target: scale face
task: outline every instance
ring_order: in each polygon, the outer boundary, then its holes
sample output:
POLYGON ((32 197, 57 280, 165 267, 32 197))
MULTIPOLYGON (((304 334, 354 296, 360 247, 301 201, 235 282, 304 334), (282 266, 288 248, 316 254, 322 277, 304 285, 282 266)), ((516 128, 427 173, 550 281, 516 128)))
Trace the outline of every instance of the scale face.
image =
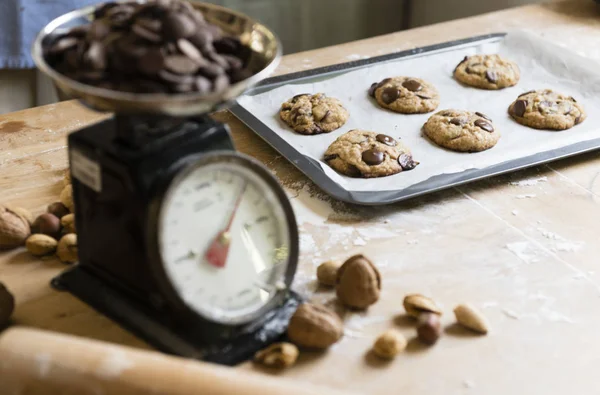
POLYGON ((262 313, 271 303, 277 292, 286 288, 286 274, 290 258, 290 246, 293 242, 288 219, 290 214, 273 188, 269 175, 250 166, 247 158, 233 153, 208 154, 178 174, 171 182, 161 204, 158 216, 157 242, 161 264, 172 291, 190 309, 208 320, 225 324, 238 324, 248 322, 262 313))

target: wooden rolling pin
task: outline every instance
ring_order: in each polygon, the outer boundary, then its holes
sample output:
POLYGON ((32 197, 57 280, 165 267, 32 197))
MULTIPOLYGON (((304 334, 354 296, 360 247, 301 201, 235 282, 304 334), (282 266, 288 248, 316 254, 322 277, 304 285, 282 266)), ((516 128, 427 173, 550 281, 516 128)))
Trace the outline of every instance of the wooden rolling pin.
POLYGON ((187 359, 169 356, 157 352, 145 351, 92 340, 42 331, 17 327, 5 331, 0 337, 0 394, 5 395, 203 395, 319 395, 327 394, 342 395, 342 393, 329 388, 315 387, 269 376, 187 359))

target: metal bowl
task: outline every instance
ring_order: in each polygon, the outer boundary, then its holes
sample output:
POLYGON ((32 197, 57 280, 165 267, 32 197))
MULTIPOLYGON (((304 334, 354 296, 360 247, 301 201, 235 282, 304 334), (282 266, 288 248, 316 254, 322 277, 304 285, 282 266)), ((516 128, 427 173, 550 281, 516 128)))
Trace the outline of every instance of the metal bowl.
POLYGON ((79 9, 58 17, 41 30, 33 44, 32 55, 38 68, 52 79, 55 85, 66 97, 78 99, 87 106, 98 111, 125 113, 148 113, 175 116, 185 116, 198 115, 227 107, 248 88, 270 75, 279 64, 282 52, 280 42, 273 32, 263 25, 244 15, 220 6, 204 3, 192 2, 193 7, 203 12, 205 19, 209 22, 221 27, 225 34, 236 37, 252 50, 247 66, 254 74, 250 77, 231 85, 224 91, 205 94, 196 93, 178 94, 142 94, 123 92, 96 87, 73 80, 56 71, 44 59, 42 47, 47 41, 75 26, 89 24, 94 18, 94 12, 99 5, 79 9))

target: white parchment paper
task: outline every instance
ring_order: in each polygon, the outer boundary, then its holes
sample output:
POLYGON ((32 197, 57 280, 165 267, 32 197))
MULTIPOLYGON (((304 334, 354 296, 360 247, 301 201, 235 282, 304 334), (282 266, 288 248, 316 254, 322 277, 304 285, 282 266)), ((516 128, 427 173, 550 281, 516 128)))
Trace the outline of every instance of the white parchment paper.
POLYGON ((286 85, 258 95, 239 97, 239 104, 278 134, 299 152, 319 161, 326 175, 348 191, 367 191, 400 190, 441 174, 455 173, 474 168, 484 168, 492 165, 600 137, 600 64, 555 45, 530 33, 519 31, 509 33, 504 40, 425 56, 374 65, 323 81, 308 84, 286 85), (502 136, 495 148, 479 153, 457 153, 436 146, 421 134, 421 128, 431 114, 403 115, 382 109, 367 95, 370 84, 391 76, 409 76, 422 78, 434 84, 440 92, 441 100, 437 111, 451 108, 482 112, 492 118, 502 136), (414 158, 422 163, 415 169, 391 176, 372 179, 355 179, 338 174, 321 160, 328 146, 339 136, 352 129, 369 130, 399 138, 412 149, 414 158), (537 130, 519 125, 507 115, 507 107, 520 93, 541 88, 549 88, 574 97, 584 106, 589 117, 581 124, 564 132, 537 130), (321 92, 341 100, 350 113, 350 118, 342 128, 330 133, 312 136, 298 135, 281 121, 278 114, 281 103, 296 94, 321 92), (497 91, 482 90, 463 86, 452 78, 454 68, 465 56, 477 53, 499 53, 517 62, 521 70, 521 80, 516 86, 497 91))

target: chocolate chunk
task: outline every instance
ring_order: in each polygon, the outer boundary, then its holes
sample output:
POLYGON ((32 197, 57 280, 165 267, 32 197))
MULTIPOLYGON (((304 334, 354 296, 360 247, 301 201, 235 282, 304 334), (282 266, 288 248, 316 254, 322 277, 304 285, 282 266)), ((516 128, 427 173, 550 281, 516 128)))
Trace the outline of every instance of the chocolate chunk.
POLYGON ((65 37, 60 39, 52 46, 48 52, 52 54, 57 54, 65 52, 65 51, 70 49, 76 47, 78 43, 77 39, 73 37, 65 37))
POLYGON ((199 93, 207 93, 211 91, 212 85, 211 81, 208 79, 204 77, 200 76, 198 76, 195 81, 196 89, 199 93))
POLYGON ((517 100, 514 104, 512 108, 512 112, 514 116, 523 117, 526 111, 528 103, 527 100, 517 100))
POLYGON ((374 97, 375 97, 375 90, 377 89, 378 85, 378 83, 372 83, 368 91, 369 96, 374 97))
POLYGON ((101 42, 95 41, 90 46, 88 50, 84 56, 84 60, 89 67, 93 70, 104 70, 107 65, 105 49, 104 45, 101 42))
POLYGON ((166 58, 165 63, 165 68, 170 71, 177 74, 193 74, 197 72, 200 67, 198 63, 189 58, 185 56, 179 55, 171 55, 166 58))
POLYGON ((459 126, 461 126, 467 123, 467 119, 466 119, 463 117, 455 117, 450 120, 450 123, 459 126))
POLYGON ((382 163, 384 161, 385 155, 384 153, 375 149, 371 149, 364 151, 362 154, 362 160, 369 165, 378 165, 382 163))
POLYGON ((398 158, 398 162, 402 169, 406 171, 407 170, 411 170, 415 168, 419 163, 419 162, 414 161, 412 156, 407 154, 401 154, 398 158))
POLYGON ((192 60, 202 65, 207 64, 203 57, 200 51, 189 41, 186 39, 182 38, 177 41, 177 46, 182 53, 192 60))
POLYGON ((314 135, 315 134, 319 134, 323 132, 322 128, 317 124, 313 124, 311 129, 314 135))
POLYGON ((242 68, 243 64, 242 60, 236 57, 231 55, 224 54, 220 56, 222 57, 221 58, 225 60, 226 64, 226 69, 229 70, 237 70, 242 68))
POLYGON ((519 95, 518 97, 522 97, 522 96, 526 95, 537 92, 535 90, 531 90, 529 91, 528 91, 519 95))
POLYGON ((402 84, 403 87, 412 92, 416 92, 422 90, 423 88, 422 84, 415 80, 410 79, 405 81, 402 84))
MULTIPOLYGON (((236 38, 230 37, 224 37, 212 43, 218 53, 227 54, 235 54, 239 53, 240 48, 242 44, 236 38)), ((213 34, 214 36, 214 31, 213 34)))
POLYGON ((165 67, 165 56, 160 50, 154 49, 155 50, 150 50, 143 56, 138 60, 137 66, 140 72, 147 75, 155 75, 165 67))
POLYGON ((387 87, 389 88, 385 88, 381 95, 381 99, 385 104, 389 104, 395 101, 400 95, 400 93, 398 89, 393 87, 387 87))
POLYGON ((194 77, 193 77, 189 75, 183 75, 177 74, 170 72, 167 70, 161 70, 158 74, 159 78, 160 78, 165 81, 168 82, 175 84, 190 84, 194 82, 194 77))
POLYGON ((379 134, 376 136, 376 140, 381 143, 385 144, 389 146, 395 146, 397 145, 397 141, 393 138, 390 136, 383 134, 379 134))
POLYGON ((87 40, 101 40, 105 38, 111 31, 110 27, 108 23, 102 20, 97 20, 92 23, 89 28, 87 34, 87 40))
POLYGON ((569 98, 572 102, 576 103, 577 102, 575 98, 571 96, 569 98))
POLYGON ((188 16, 184 14, 172 12, 169 12, 163 20, 163 33, 167 39, 173 40, 177 40, 181 38, 186 38, 192 36, 196 31, 196 25, 195 21, 188 16))
POLYGON ((142 27, 145 29, 154 33, 160 34, 162 30, 162 23, 160 20, 151 18, 141 17, 137 17, 139 18, 136 18, 134 26, 137 25, 142 27))
POLYGON ((478 119, 474 122, 475 126, 476 126, 486 131, 491 133, 494 132, 494 128, 493 128, 492 124, 487 121, 480 119, 478 119))
POLYGON ((162 37, 158 34, 148 29, 143 26, 136 24, 134 24, 131 29, 133 33, 140 37, 153 43, 159 43, 162 41, 162 37))
POLYGON ((359 168, 354 165, 350 164, 348 164, 347 167, 347 172, 350 177, 361 177, 362 175, 362 173, 359 168))
POLYGON ((579 115, 575 118, 574 122, 575 124, 579 124, 581 121, 581 117, 582 119, 581 115, 579 115))
POLYGON ((433 98, 425 95, 420 94, 416 94, 416 96, 420 98, 425 100, 429 99, 433 98))
POLYGON ((482 64, 480 63, 476 63, 467 67, 465 71, 469 74, 478 74, 478 72, 472 68, 479 66, 482 64))
POLYGON ((190 42, 200 49, 207 48, 208 44, 210 44, 210 49, 213 50, 215 49, 212 46, 213 37, 210 31, 206 29, 198 29, 196 33, 188 38, 190 42))
POLYGON ((484 114, 480 112, 475 112, 475 114, 482 118, 486 119, 491 122, 492 120, 491 118, 484 114))
POLYGON ((337 154, 332 154, 328 155, 325 155, 324 157, 324 161, 329 161, 337 158, 340 156, 337 154))
POLYGON ((491 83, 496 83, 498 80, 498 76, 496 72, 492 70, 486 70, 485 75, 487 80, 491 83))
POLYGON ((381 87, 392 80, 391 78, 386 78, 384 79, 377 84, 377 88, 381 87))

